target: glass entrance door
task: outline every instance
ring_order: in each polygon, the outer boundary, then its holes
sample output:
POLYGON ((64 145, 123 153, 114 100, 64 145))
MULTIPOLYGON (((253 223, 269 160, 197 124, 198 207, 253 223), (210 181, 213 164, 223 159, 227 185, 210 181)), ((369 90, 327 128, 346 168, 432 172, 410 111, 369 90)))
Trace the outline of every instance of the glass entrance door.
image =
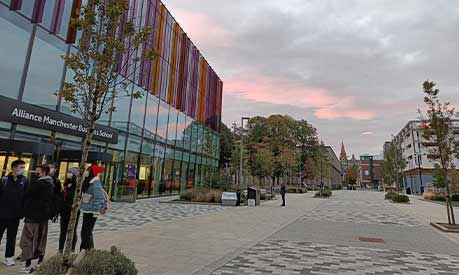
POLYGON ((33 171, 34 167, 39 164, 44 163, 46 159, 44 155, 36 155, 25 153, 19 153, 21 154, 10 152, 0 151, 0 176, 7 176, 11 171, 11 165, 15 160, 22 159, 25 163, 25 174, 30 177, 30 172, 33 171))

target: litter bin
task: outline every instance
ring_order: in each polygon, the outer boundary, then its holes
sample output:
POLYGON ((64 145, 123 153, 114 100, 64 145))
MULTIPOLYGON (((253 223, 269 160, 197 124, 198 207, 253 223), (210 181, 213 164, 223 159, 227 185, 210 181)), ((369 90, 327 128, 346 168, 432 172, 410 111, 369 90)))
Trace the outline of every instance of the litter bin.
POLYGON ((222 195, 222 205, 225 206, 236 206, 237 204, 237 194, 234 192, 223 192, 222 195))
POLYGON ((408 187, 406 190, 406 194, 409 195, 411 195, 412 194, 411 189, 411 187, 408 187))
POLYGON ((260 190, 257 189, 252 187, 248 187, 248 206, 259 206, 260 204, 260 190))

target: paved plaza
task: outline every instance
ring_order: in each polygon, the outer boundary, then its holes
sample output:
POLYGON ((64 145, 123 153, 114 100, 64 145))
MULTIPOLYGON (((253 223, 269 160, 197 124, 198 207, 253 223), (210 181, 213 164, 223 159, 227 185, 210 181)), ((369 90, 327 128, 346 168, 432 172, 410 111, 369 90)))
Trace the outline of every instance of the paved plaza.
POLYGON ((452 242, 430 227, 427 223, 403 212, 392 203, 384 200, 383 193, 355 191, 338 191, 331 200, 324 200, 321 205, 285 227, 266 240, 259 243, 213 272, 213 274, 374 274, 459 274, 459 244, 452 242))
MULTIPOLYGON (((428 225, 429 220, 445 221, 444 207, 412 198, 412 204, 398 205, 384 200, 384 194, 379 192, 353 191, 336 191, 331 199, 314 199, 311 194, 287 194, 287 208, 279 207, 280 200, 267 202, 256 208, 159 203, 160 199, 139 200, 136 204, 114 203, 109 215, 98 221, 95 234, 97 248, 107 248, 114 243, 134 260, 141 274, 374 274, 459 274, 459 241, 456 235, 440 233, 428 225)), ((53 224, 50 229, 49 244, 50 255, 57 249, 57 225, 53 224)), ((1 266, 0 274, 15 274, 16 268, 7 269, 1 266)), ((0 254, 4 247, 2 242, 0 254)))

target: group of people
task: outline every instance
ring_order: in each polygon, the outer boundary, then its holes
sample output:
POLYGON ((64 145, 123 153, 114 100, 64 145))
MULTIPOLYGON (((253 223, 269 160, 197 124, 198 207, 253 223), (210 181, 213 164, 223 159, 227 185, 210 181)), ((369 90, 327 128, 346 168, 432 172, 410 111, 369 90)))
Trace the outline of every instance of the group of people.
MULTIPOLYGON (((11 172, 0 181, 0 243, 6 230, 6 246, 3 264, 7 266, 15 266, 15 254, 16 238, 21 218, 24 222, 20 243, 21 253, 18 259, 25 262, 25 266, 20 269, 21 273, 33 273, 44 259, 46 249, 49 220, 56 221, 59 216, 60 232, 58 254, 63 252, 74 199, 76 192, 77 179, 81 175, 78 167, 69 168, 63 185, 57 177, 57 164, 53 162, 37 166, 30 179, 25 176, 25 162, 21 160, 14 160, 11 165, 11 172), (32 260, 38 260, 36 265, 32 266, 32 260)), ((84 182, 82 188, 81 200, 74 231, 72 246, 72 252, 76 251, 77 235, 76 229, 81 211, 83 215, 83 221, 81 231, 81 241, 80 250, 89 250, 94 248, 93 231, 99 214, 105 214, 109 206, 109 199, 103 188, 98 176, 105 170, 102 166, 92 165, 84 173, 84 182)))

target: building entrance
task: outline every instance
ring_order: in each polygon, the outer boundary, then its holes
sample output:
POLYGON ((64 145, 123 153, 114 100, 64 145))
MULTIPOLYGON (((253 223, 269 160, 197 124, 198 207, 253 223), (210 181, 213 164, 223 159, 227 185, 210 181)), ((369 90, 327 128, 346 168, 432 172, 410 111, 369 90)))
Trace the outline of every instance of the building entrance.
POLYGON ((26 164, 25 170, 27 176, 30 177, 30 173, 34 170, 35 166, 45 163, 53 154, 54 150, 54 146, 50 144, 38 143, 24 141, 1 139, 0 142, 0 176, 4 176, 8 175, 11 171, 11 166, 12 162, 19 159, 24 161, 26 164))
MULTIPOLYGON (((118 166, 112 162, 112 155, 107 153, 97 152, 89 152, 87 162, 85 168, 87 168, 93 164, 96 164, 104 167, 104 174, 98 175, 104 188, 111 198, 112 196, 112 190, 114 185, 116 168, 118 166)), ((74 167, 78 167, 80 163, 82 154, 82 150, 64 150, 60 151, 58 160, 59 164, 59 178, 63 183, 65 180, 65 176, 69 168, 74 167)))

